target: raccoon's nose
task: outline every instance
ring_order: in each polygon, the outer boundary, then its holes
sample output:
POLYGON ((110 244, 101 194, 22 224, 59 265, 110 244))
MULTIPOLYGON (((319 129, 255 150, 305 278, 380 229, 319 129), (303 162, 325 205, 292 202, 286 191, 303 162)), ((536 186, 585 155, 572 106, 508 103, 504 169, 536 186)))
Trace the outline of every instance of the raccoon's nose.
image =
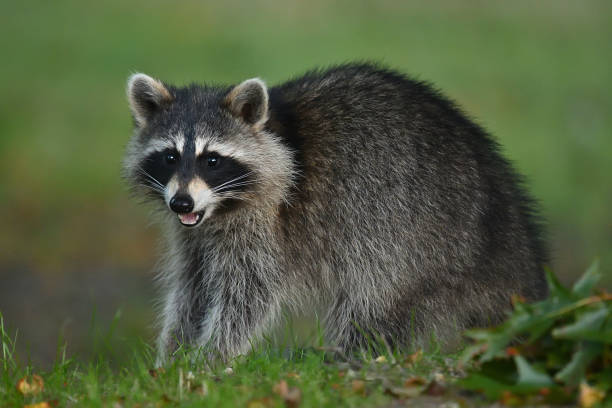
POLYGON ((177 213, 189 213, 193 210, 194 204, 193 199, 189 195, 177 194, 170 201, 169 205, 172 210, 177 213))

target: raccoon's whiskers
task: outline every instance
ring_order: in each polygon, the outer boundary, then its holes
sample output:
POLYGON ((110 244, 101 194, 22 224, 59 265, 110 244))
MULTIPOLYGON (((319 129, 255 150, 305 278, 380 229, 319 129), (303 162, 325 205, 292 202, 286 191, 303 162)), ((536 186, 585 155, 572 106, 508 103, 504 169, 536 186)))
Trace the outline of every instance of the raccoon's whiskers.
POLYGON ((140 173, 146 177, 156 185, 160 187, 161 189, 165 189, 165 186, 150 174, 145 170, 141 167, 140 166, 136 168, 140 173))
POLYGON ((144 183, 140 185, 147 188, 148 188, 159 193, 164 194, 165 192, 165 190, 158 187, 154 185, 150 184, 148 184, 144 183))
POLYGON ((244 201, 249 201, 249 202, 253 201, 252 199, 243 195, 237 194, 234 192, 230 191, 220 193, 220 194, 223 198, 228 199, 234 199, 244 201))
POLYGON ((212 191, 216 193, 217 193, 225 191, 231 189, 235 187, 245 186, 248 185, 259 184, 259 182, 254 180, 252 181, 247 181, 235 183, 225 186, 222 188, 216 189, 212 191))
POLYGON ((220 189, 228 184, 232 183, 245 178, 254 173, 251 171, 249 172, 247 172, 235 178, 225 182, 219 185, 214 187, 212 190, 214 192, 218 192, 219 190, 220 189))

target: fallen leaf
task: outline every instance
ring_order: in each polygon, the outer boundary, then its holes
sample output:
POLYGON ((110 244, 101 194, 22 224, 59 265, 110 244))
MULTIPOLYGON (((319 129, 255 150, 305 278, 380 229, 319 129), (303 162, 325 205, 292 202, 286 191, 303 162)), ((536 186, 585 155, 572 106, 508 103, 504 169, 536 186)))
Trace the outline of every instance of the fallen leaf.
POLYGON ((404 361, 408 364, 414 364, 419 362, 422 358, 423 354, 423 350, 419 350, 407 356, 406 361, 404 361))
POLYGON ((603 400, 605 396, 605 392, 595 387, 591 387, 586 383, 580 383, 579 403, 582 408, 590 408, 599 402, 603 400))
POLYGON ((275 405, 273 399, 269 397, 265 397, 261 398, 252 400, 247 403, 247 408, 265 408, 270 407, 275 405))
MULTIPOLYGON (((346 376, 350 378, 353 378, 357 376, 358 374, 357 372, 351 369, 348 369, 348 371, 346 371, 346 376)), ((340 379, 341 378, 345 375, 339 375, 340 379)))
POLYGON ((521 401, 519 397, 511 392, 509 391, 503 391, 502 395, 501 396, 500 401, 503 405, 510 406, 517 406, 521 405, 521 401))
POLYGON ((284 398, 286 406, 293 408, 298 407, 301 401, 301 391, 298 387, 293 387, 289 390, 289 394, 284 398))
POLYGON ((244 395, 248 395, 252 393, 253 391, 253 387, 243 384, 238 385, 234 386, 234 390, 240 394, 244 395))
POLYGON ((300 379, 300 375, 299 374, 294 372, 291 372, 287 374, 288 379, 289 378, 300 379))
POLYGON ((356 394, 365 395, 365 382, 362 380, 353 380, 352 383, 352 389, 356 394))
POLYGON ((280 396, 284 401, 286 406, 292 408, 299 406, 301 399, 301 392, 299 388, 295 387, 289 387, 288 383, 283 379, 273 386, 273 392, 280 396))
POLYGON ((34 395, 38 394, 43 391, 44 387, 44 382, 42 378, 38 375, 34 373, 29 380, 25 377, 19 380, 16 386, 17 390, 23 395, 34 395))
POLYGON ((115 408, 122 408, 124 407, 125 399, 127 399, 123 396, 120 396, 116 398, 116 400, 112 403, 112 407, 115 408))
POLYGON ((425 395, 432 396, 441 396, 445 394, 446 392, 446 388, 443 384, 439 382, 434 380, 429 383, 423 392, 425 395))
POLYGON ((167 404, 168 403, 172 403, 173 401, 167 394, 163 394, 160 399, 161 399, 161 401, 167 404))
POLYGON ((405 379, 404 385, 405 387, 418 386, 422 386, 426 384, 427 382, 424 378, 420 377, 411 377, 406 380, 405 379))
POLYGON ((282 380, 273 386, 273 392, 281 396, 281 397, 288 392, 289 387, 287 382, 284 380, 282 380))
POLYGON ((55 406, 55 405, 46 401, 37 403, 34 404, 24 405, 24 408, 51 408, 55 406))
POLYGON ((506 349, 506 355, 509 356, 516 356, 520 355, 520 354, 519 350, 515 347, 509 347, 507 348, 506 349))
POLYGON ((543 388, 542 388, 538 391, 539 395, 543 396, 547 396, 551 394, 550 388, 545 387, 543 388))
POLYGON ((385 394, 390 395, 397 398, 413 398, 421 395, 423 388, 421 387, 386 387, 385 390, 385 394))
POLYGON ((208 384, 204 381, 203 381, 200 386, 195 389, 195 392, 201 395, 201 396, 205 396, 208 395, 208 384))
POLYGON ((523 304, 527 302, 526 298, 520 295, 515 294, 511 296, 511 305, 512 303, 513 307, 516 307, 517 304, 523 304))
POLYGON ((387 358, 383 355, 379 356, 375 359, 375 362, 379 363, 383 363, 387 362, 387 358))

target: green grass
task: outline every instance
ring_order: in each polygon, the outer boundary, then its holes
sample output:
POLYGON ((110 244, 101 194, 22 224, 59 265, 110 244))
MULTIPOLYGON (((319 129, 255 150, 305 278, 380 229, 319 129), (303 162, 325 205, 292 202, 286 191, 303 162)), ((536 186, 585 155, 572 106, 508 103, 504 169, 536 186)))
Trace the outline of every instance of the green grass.
MULTIPOLYGON (((13 359, 14 337, 9 337, 0 319, 3 353, 3 365, 0 372, 0 406, 9 407, 46 402, 54 406, 163 406, 260 407, 283 406, 318 407, 384 406, 393 400, 410 397, 425 398, 427 384, 434 380, 441 384, 454 378, 456 360, 454 356, 445 356, 435 349, 424 354, 403 355, 399 353, 368 354, 349 359, 334 350, 321 348, 288 348, 265 345, 257 347, 249 355, 240 357, 226 364, 202 359, 193 360, 193 353, 177 352, 172 362, 161 368, 154 369, 153 351, 144 343, 134 349, 131 357, 123 360, 119 366, 114 365, 107 354, 84 363, 66 357, 64 348, 59 348, 56 363, 48 370, 39 370, 28 364, 20 364, 13 359), (25 393, 19 391, 17 385, 21 379, 33 384, 32 375, 39 375, 45 384, 41 393, 25 393), (283 381, 288 387, 283 391, 283 381)), ((446 399, 459 397, 446 395, 446 399)))
POLYGON ((442 353, 436 339, 432 338, 425 350, 395 350, 383 341, 369 340, 369 349, 353 354, 347 354, 336 348, 323 346, 323 336, 319 325, 310 340, 316 347, 299 347, 290 318, 283 333, 274 341, 266 339, 254 345, 249 353, 227 362, 222 361, 206 349, 194 350, 182 345, 162 367, 155 367, 153 349, 143 341, 134 346, 129 357, 117 354, 113 341, 117 315, 107 332, 96 334, 98 354, 88 359, 67 358, 65 345, 60 339, 55 362, 50 369, 40 370, 30 363, 22 364, 15 357, 16 336, 9 336, 0 313, 0 336, 2 363, 0 370, 0 406, 20 406, 45 402, 55 406, 236 406, 257 407, 286 406, 290 407, 387 406, 408 400, 414 405, 449 403, 472 406, 500 402, 505 405, 524 406, 579 403, 582 407, 608 406, 612 400, 612 294, 596 288, 603 275, 595 261, 571 288, 565 288, 551 271, 546 271, 549 297, 529 305, 518 296, 512 298, 514 306, 505 322, 493 327, 466 331, 467 347, 454 354, 442 353))

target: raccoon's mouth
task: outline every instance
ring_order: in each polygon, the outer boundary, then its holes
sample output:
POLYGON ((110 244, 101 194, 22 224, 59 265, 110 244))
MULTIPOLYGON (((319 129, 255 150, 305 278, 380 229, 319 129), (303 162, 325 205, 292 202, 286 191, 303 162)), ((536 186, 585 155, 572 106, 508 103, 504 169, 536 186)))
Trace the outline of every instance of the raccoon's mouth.
POLYGON ((197 212, 193 213, 181 213, 177 214, 179 220, 182 225, 188 227, 193 227, 199 224, 201 221, 203 217, 203 213, 201 212, 197 212))

